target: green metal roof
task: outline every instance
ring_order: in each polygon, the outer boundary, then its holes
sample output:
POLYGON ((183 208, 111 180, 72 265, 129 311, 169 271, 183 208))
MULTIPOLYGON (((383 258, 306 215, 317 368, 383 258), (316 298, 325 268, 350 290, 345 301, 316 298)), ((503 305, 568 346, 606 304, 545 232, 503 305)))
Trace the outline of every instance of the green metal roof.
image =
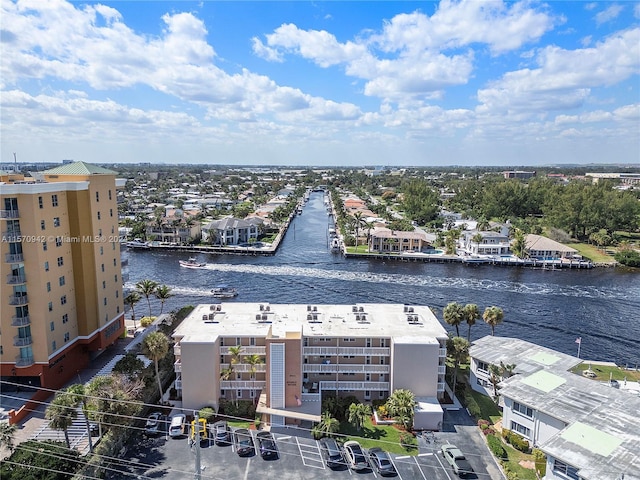
POLYGON ((522 382, 543 392, 548 393, 566 382, 566 380, 547 371, 541 370, 523 379, 522 382))
POLYGON ((549 366, 555 364, 561 357, 544 352, 539 352, 529 358, 534 361, 535 361, 544 365, 549 366))
POLYGON ((576 422, 570 426, 563 432, 560 435, 562 438, 586 449, 593 453, 608 457, 617 448, 622 444, 622 440, 613 435, 599 430, 591 426, 580 422, 576 422))
POLYGON ((83 162, 73 162, 75 163, 70 163, 44 171, 43 174, 47 175, 51 174, 56 175, 86 175, 101 174, 116 175, 116 172, 99 166, 83 162))

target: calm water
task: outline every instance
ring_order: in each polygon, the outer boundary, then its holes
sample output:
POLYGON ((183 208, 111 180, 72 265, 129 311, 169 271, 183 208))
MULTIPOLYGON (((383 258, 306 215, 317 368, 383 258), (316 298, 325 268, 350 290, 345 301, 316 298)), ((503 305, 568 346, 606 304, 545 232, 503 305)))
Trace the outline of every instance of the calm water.
MULTIPOLYGON (((481 310, 490 305, 500 306, 505 312, 504 323, 496 328, 496 335, 521 338, 573 355, 577 353, 576 337, 582 337, 581 357, 594 360, 606 360, 634 366, 640 363, 640 274, 613 268, 582 270, 549 271, 485 265, 473 266, 454 264, 383 262, 376 260, 349 260, 329 252, 327 235, 329 222, 321 193, 313 193, 302 214, 294 220, 277 254, 271 257, 198 254, 197 259, 210 264, 206 270, 180 268, 178 260, 187 258, 189 254, 174 252, 123 252, 129 260, 127 289, 133 288, 137 281, 147 278, 169 285, 175 295, 165 303, 165 311, 177 309, 185 305, 212 302, 209 291, 216 284, 227 283, 238 288, 239 294, 235 301, 245 302, 350 304, 360 302, 404 303, 429 305, 441 320, 443 306, 452 301, 477 304, 481 310)), ((472 329, 472 339, 490 334, 490 328, 481 320, 472 329)), ((139 317, 147 307, 144 299, 137 307, 139 317)), ((463 324, 460 333, 466 335, 467 326, 463 324)), ((155 314, 160 305, 154 305, 155 314)))

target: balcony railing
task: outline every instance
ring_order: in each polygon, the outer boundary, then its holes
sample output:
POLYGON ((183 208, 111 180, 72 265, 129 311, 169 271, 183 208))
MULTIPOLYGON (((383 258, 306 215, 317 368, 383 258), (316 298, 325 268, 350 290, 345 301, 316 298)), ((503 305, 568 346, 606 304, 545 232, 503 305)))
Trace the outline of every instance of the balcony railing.
POLYGON ((21 236, 22 236, 20 231, 10 230, 11 231, 6 231, 2 232, 2 238, 3 242, 20 242, 21 240, 21 236))
MULTIPOLYGON (((253 370, 251 364, 237 364, 233 365, 233 372, 249 372, 254 371, 258 373, 266 372, 266 366, 264 363, 260 364, 256 364, 253 370)), ((223 370, 228 368, 232 365, 228 364, 220 364, 220 369, 223 370)))
POLYGON ((440 392, 444 392, 445 390, 445 383, 443 382, 438 382, 437 387, 437 391, 440 392))
MULTIPOLYGON (((242 350, 240 352, 240 356, 256 354, 259 355, 266 355, 266 346, 242 346, 242 350)), ((229 350, 233 346, 220 346, 220 355, 231 355, 229 350)))
POLYGON ((178 357, 181 356, 181 346, 180 344, 176 344, 173 349, 174 353, 174 356, 178 357))
POLYGON ((447 374, 446 373, 446 365, 439 365, 438 368, 438 374, 441 375, 447 374))
POLYGON ((24 260, 24 256, 21 252, 17 254, 6 254, 5 257, 5 262, 10 263, 14 263, 23 262, 24 260))
POLYGON ((15 209, 16 210, 0 210, 0 218, 9 218, 7 219, 19 218, 19 210, 15 209))
POLYGON ((302 402, 308 402, 321 401, 321 394, 319 393, 306 393, 302 392, 301 397, 302 402))
POLYGON ((331 381, 322 381, 320 384, 320 389, 323 390, 357 391, 363 391, 368 390, 372 391, 389 390, 390 386, 389 382, 359 382, 337 381, 339 382, 331 381))
POLYGON ((236 389, 251 390, 264 389, 266 386, 266 381, 254 381, 220 381, 220 389, 236 389))
POLYGON ((24 316, 13 316, 11 325, 17 327, 26 326, 30 324, 30 318, 29 314, 24 316))
POLYGON ((390 356, 390 347, 303 347, 303 355, 317 356, 320 355, 345 355, 368 356, 390 356))
POLYGON ((32 365, 35 363, 34 358, 33 356, 25 357, 17 356, 15 359, 15 366, 18 367, 27 367, 32 365))
POLYGON ((7 275, 7 283, 10 284, 21 284, 26 283, 26 276, 24 275, 13 275, 9 274, 11 275, 7 275))
POLYGON ((28 303, 28 299, 27 295, 19 296, 17 296, 13 295, 9 297, 9 304, 11 305, 15 305, 19 306, 20 305, 24 305, 28 303))
POLYGON ((25 337, 15 336, 13 339, 13 345, 18 347, 22 347, 31 345, 33 342, 32 343, 32 338, 30 335, 25 337))
POLYGON ((439 357, 446 357, 447 352, 446 349, 447 348, 440 348, 439 351, 439 357))
POLYGON ((176 379, 175 382, 175 387, 177 390, 181 390, 182 388, 182 383, 181 379, 176 379))
POLYGON ((390 373, 390 365, 382 365, 372 364, 368 365, 354 364, 340 364, 335 363, 331 364, 303 364, 303 372, 308 373, 390 373))
POLYGON ((176 361, 174 364, 174 372, 177 373, 181 373, 182 371, 181 361, 176 361))

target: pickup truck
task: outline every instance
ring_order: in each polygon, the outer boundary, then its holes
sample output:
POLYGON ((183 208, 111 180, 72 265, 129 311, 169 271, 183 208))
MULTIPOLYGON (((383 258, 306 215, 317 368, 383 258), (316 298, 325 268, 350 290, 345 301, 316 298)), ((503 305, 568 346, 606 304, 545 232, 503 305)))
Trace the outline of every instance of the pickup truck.
POLYGON ((454 445, 450 444, 446 444, 441 447, 442 453, 444 457, 459 477, 473 474, 473 469, 461 451, 454 445))

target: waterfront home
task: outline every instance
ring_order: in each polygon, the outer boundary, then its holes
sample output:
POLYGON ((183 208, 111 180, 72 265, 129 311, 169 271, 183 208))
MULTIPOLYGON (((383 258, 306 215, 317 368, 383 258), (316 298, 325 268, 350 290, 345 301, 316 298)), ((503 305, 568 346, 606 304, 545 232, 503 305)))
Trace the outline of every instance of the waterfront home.
POLYGON ((413 231, 402 231, 392 230, 385 227, 377 227, 370 233, 368 249, 372 252, 386 253, 417 252, 431 248, 432 244, 427 235, 424 231, 417 229, 413 231))
POLYGON ((510 254, 510 241, 508 233, 491 231, 485 231, 472 230, 462 232, 460 243, 462 250, 472 255, 506 255, 510 254), (482 238, 477 242, 476 234, 482 238))
POLYGON ((578 251, 575 249, 562 244, 551 239, 540 235, 528 234, 525 238, 526 249, 528 253, 529 257, 542 260, 557 259, 581 259, 581 257, 577 257, 578 251))
POLYGON ((257 240, 261 232, 261 228, 264 222, 263 218, 255 217, 249 217, 245 219, 240 219, 232 217, 227 217, 222 219, 213 221, 202 227, 202 231, 203 241, 218 245, 237 245, 247 243, 252 239, 257 240))
POLYGON ((599 382, 572 373, 567 370, 581 362, 579 358, 568 355, 518 339, 488 336, 474 342, 470 349, 471 364, 470 382, 473 389, 494 396, 489 365, 515 365, 512 376, 503 379, 499 384, 500 405, 503 409, 502 427, 518 433, 533 446, 543 451, 547 458, 545 480, 615 480, 640 478, 640 416, 640 397, 599 382))
POLYGON ((156 241, 171 243, 188 243, 197 240, 201 235, 201 226, 197 221, 174 216, 162 218, 160 224, 153 222, 149 223, 146 228, 146 238, 156 241))

